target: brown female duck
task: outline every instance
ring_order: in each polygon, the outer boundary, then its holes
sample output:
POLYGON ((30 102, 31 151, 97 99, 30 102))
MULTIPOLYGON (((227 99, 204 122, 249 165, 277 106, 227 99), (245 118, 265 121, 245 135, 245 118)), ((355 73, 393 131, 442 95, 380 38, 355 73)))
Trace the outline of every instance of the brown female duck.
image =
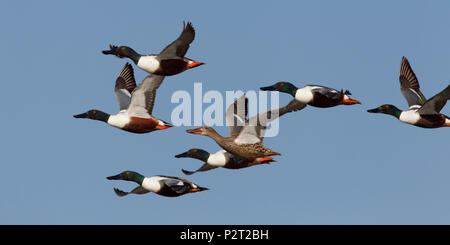
POLYGON ((226 119, 229 126, 230 133, 229 137, 223 137, 216 132, 212 127, 205 126, 200 128, 187 130, 188 133, 208 136, 214 140, 219 145, 228 152, 237 156, 248 159, 276 155, 280 155, 280 153, 275 152, 270 149, 265 147, 263 142, 266 125, 271 121, 289 112, 295 111, 303 109, 306 105, 298 101, 293 100, 286 106, 259 114, 249 119, 247 118, 248 112, 248 101, 245 94, 228 107, 226 114, 226 119))

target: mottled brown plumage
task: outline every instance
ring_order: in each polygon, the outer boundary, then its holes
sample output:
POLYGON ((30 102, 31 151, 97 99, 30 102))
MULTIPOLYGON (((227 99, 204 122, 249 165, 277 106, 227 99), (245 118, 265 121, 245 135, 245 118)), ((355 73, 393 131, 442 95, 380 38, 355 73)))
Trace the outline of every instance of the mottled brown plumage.
MULTIPOLYGON (((229 125, 230 129, 230 137, 221 137, 213 128, 205 126, 197 129, 187 130, 188 133, 205 135, 211 138, 225 150, 233 154, 246 159, 256 158, 280 154, 264 146, 264 135, 267 124, 285 114, 294 111, 303 109, 306 105, 299 102, 294 99, 286 106, 259 114, 249 119, 245 118, 240 118, 239 121, 243 121, 244 125, 229 125)), ((246 107, 248 103, 245 102, 245 95, 243 95, 228 107, 226 117, 228 122, 233 122, 232 117, 242 117, 243 114, 245 116, 249 113, 245 112, 248 108, 241 108, 235 109, 236 104, 240 107, 246 107), (238 111, 240 115, 236 114, 238 111)))

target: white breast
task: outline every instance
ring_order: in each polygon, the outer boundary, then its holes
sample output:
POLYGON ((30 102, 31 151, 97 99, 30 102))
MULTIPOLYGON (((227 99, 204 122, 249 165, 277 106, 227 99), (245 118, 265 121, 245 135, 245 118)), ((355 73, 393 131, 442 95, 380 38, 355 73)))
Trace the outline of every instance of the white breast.
POLYGON ((110 115, 110 116, 107 122, 110 125, 119 128, 124 128, 126 124, 128 124, 130 120, 129 116, 125 112, 124 110, 114 115, 110 115))
POLYGON ((141 56, 137 64, 138 67, 150 73, 152 73, 156 71, 159 67, 160 63, 159 62, 154 55, 150 55, 148 56, 141 56))
POLYGON ((152 177, 145 177, 142 183, 142 187, 143 187, 147 190, 153 192, 157 192, 161 189, 163 185, 159 182, 164 178, 158 176, 154 176, 152 177))
POLYGON ((226 165, 225 164, 228 162, 229 158, 227 154, 226 156, 227 151, 221 150, 213 154, 210 154, 209 158, 207 159, 207 163, 213 166, 221 167, 226 165))
POLYGON ((405 123, 412 124, 413 124, 417 123, 420 119, 420 115, 417 111, 417 109, 412 109, 405 111, 401 112, 400 117, 399 115, 399 120, 405 123))
POLYGON ((306 104, 312 101, 313 97, 313 92, 312 94, 311 89, 314 88, 310 86, 306 86, 302 88, 300 88, 296 91, 295 98, 296 100, 306 104))

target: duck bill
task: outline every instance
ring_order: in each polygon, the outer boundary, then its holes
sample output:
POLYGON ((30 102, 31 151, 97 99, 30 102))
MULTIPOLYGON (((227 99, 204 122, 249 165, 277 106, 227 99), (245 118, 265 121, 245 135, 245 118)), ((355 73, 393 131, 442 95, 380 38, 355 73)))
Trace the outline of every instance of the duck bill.
POLYGON ((193 63, 188 64, 188 68, 192 68, 197 67, 206 63, 202 62, 191 62, 193 63))
POLYGON ((114 55, 117 53, 112 50, 103 50, 102 53, 106 55, 114 55))
POLYGON ((361 103, 360 101, 349 98, 350 99, 345 99, 344 102, 345 105, 362 104, 361 103))
POLYGON ((266 87, 261 87, 260 90, 265 91, 275 91, 276 90, 274 86, 268 86, 266 87))
POLYGON ((110 50, 103 50, 102 53, 106 55, 114 55, 120 58, 122 58, 125 56, 121 55, 121 50, 126 49, 127 49, 133 52, 133 53, 137 53, 135 51, 130 48, 129 48, 125 46, 119 46, 121 47, 116 46, 109 44, 110 50))
POLYGON ((195 129, 186 130, 187 133, 194 134, 202 134, 202 130, 199 128, 195 129))
POLYGON ((208 188, 204 187, 199 187, 191 189, 191 192, 197 192, 201 191, 210 190, 208 188))
POLYGON ((121 178, 120 174, 117 175, 106 177, 108 180, 120 180, 121 178))
POLYGON ((174 156, 177 158, 183 158, 188 157, 188 152, 186 152, 182 153, 174 156))
POLYGON ((374 109, 367 110, 367 112, 372 113, 379 113, 379 109, 378 108, 374 108, 374 109))
POLYGON ((88 114, 86 113, 81 113, 83 114, 73 115, 74 118, 88 118, 88 114))

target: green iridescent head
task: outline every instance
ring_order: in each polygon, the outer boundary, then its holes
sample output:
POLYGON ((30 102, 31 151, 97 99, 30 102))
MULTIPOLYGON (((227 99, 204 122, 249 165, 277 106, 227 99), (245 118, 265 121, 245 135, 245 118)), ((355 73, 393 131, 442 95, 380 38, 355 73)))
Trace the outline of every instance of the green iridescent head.
POLYGON ((107 122, 110 116, 110 114, 104 112, 99 110, 89 110, 88 112, 72 116, 75 118, 88 118, 93 120, 97 120, 105 122, 107 122))
POLYGON ((295 94, 298 88, 296 86, 289 82, 281 81, 271 86, 263 87, 260 88, 261 90, 266 91, 277 91, 287 93, 292 95, 295 96, 295 94))
POLYGON ((189 151, 179 154, 174 157, 179 158, 183 158, 188 157, 193 158, 206 162, 210 155, 211 154, 201 149, 190 149, 189 151))
POLYGON ((110 50, 103 50, 102 53, 106 55, 114 55, 117 57, 122 58, 126 57, 132 59, 135 64, 137 64, 141 56, 135 51, 131 48, 127 46, 119 46, 110 45, 110 50))
POLYGON ((106 178, 109 180, 120 180, 133 181, 141 185, 145 177, 145 176, 133 171, 126 171, 114 176, 110 176, 106 178))
POLYGON ((367 111, 367 112, 374 113, 381 113, 391 115, 397 118, 399 118, 400 115, 402 111, 393 105, 389 104, 387 104, 380 106, 380 107, 368 110, 367 111))

